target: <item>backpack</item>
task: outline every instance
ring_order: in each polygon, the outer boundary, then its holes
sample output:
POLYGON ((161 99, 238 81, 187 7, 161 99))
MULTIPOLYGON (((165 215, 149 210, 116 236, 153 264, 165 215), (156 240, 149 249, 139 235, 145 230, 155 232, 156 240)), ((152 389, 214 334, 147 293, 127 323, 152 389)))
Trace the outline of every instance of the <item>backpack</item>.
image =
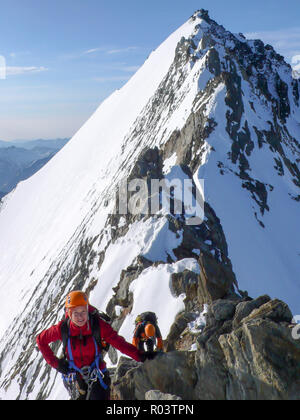
POLYGON ((155 325, 157 324, 157 317, 155 313, 153 312, 147 311, 149 312, 145 312, 137 316, 136 320, 135 321, 136 324, 141 323, 151 323, 155 325))
MULTIPOLYGON (((110 346, 110 345, 101 339, 101 333, 100 329, 99 318, 108 323, 111 323, 111 319, 108 315, 103 312, 99 311, 95 308, 93 308, 93 312, 89 312, 89 319, 91 327, 92 335, 96 341, 99 347, 100 351, 108 351, 110 346)), ((66 358, 66 349, 68 344, 69 336, 69 330, 70 320, 69 318, 65 318, 61 326, 61 332, 63 347, 63 353, 66 358)))

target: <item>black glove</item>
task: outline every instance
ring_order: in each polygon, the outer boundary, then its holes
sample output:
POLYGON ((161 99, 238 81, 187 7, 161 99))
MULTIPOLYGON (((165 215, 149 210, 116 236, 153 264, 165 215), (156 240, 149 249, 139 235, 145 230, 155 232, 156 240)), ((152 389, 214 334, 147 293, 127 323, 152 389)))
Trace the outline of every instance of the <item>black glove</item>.
POLYGON ((141 361, 144 362, 146 360, 152 360, 156 357, 158 353, 154 352, 150 352, 148 351, 141 354, 141 361))
POLYGON ((70 370, 69 366, 69 362, 64 358, 60 358, 62 359, 59 359, 58 368, 57 366, 57 371, 63 374, 64 375, 68 375, 70 370))

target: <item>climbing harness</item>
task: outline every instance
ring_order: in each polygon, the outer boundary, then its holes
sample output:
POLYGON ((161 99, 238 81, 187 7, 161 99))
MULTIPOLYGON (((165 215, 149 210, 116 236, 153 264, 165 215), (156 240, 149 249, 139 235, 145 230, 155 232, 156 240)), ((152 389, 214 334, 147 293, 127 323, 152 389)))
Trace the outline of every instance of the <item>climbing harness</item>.
POLYGON ((89 400, 92 388, 95 383, 99 380, 101 386, 106 390, 108 389, 108 385, 104 383, 105 372, 107 372, 107 368, 101 370, 99 366, 102 359, 101 351, 99 352, 97 343, 94 337, 93 338, 94 343, 95 347, 95 359, 93 363, 89 366, 85 366, 80 369, 75 365, 71 345, 71 340, 69 336, 67 346, 68 350, 70 373, 66 375, 62 375, 64 383, 69 392, 71 399, 77 399, 80 395, 82 396, 86 394, 86 400, 89 400), (78 383, 77 378, 78 373, 79 374, 88 387, 86 391, 81 389, 78 383))

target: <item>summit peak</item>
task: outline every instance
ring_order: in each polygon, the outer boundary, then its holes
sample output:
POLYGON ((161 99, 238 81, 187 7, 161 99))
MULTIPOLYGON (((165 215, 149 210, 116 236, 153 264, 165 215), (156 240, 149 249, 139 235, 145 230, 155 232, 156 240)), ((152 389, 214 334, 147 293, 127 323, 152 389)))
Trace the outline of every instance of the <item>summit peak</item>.
POLYGON ((210 18, 209 15, 209 11, 205 9, 202 8, 198 10, 193 14, 193 16, 197 16, 205 19, 209 19, 210 18))
POLYGON ((191 19, 195 20, 198 19, 196 18, 201 19, 208 23, 212 23, 212 21, 209 15, 209 11, 205 9, 198 9, 200 10, 196 10, 192 16, 191 19))

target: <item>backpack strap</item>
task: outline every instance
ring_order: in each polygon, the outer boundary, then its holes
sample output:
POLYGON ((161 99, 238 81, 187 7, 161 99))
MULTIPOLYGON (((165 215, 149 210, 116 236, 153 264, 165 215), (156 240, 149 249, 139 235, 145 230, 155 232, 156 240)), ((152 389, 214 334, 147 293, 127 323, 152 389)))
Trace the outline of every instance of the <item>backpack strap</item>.
MULTIPOLYGON (((61 327, 61 334, 62 338, 63 348, 64 357, 67 358, 66 348, 68 349, 69 359, 69 363, 70 369, 74 372, 78 372, 82 377, 87 384, 88 388, 87 399, 89 399, 90 388, 94 382, 98 379, 101 385, 105 390, 108 389, 108 385, 104 382, 105 372, 107 372, 106 368, 102 370, 100 368, 100 361, 104 359, 102 359, 102 346, 100 328, 99 317, 98 313, 90 313, 90 322, 92 334, 93 339, 95 347, 95 359, 91 366, 89 367, 87 372, 84 372, 75 365, 72 352, 71 339, 69 331, 70 323, 70 319, 66 319, 62 322, 61 327)), ((70 380, 70 375, 62 375, 64 381, 70 380)), ((76 376, 71 373, 71 381, 75 380, 76 376)))
MULTIPOLYGON (((99 347, 99 352, 103 351, 102 350, 101 332, 100 329, 99 316, 96 312, 90 314, 91 335, 93 336, 96 342, 99 347)), ((70 336, 69 332, 70 324, 70 320, 69 318, 64 320, 60 327, 61 331, 62 340, 63 346, 63 353, 65 358, 68 358, 66 357, 67 355, 66 350, 68 347, 68 343, 70 336)))
POLYGON ((63 347, 63 353, 65 358, 68 358, 66 357, 67 355, 66 350, 68 345, 69 335, 69 319, 65 319, 61 325, 61 332, 63 347))
POLYGON ((96 342, 99 347, 99 352, 103 351, 102 350, 101 331, 99 319, 100 318, 97 312, 90 314, 90 319, 92 335, 96 342))

